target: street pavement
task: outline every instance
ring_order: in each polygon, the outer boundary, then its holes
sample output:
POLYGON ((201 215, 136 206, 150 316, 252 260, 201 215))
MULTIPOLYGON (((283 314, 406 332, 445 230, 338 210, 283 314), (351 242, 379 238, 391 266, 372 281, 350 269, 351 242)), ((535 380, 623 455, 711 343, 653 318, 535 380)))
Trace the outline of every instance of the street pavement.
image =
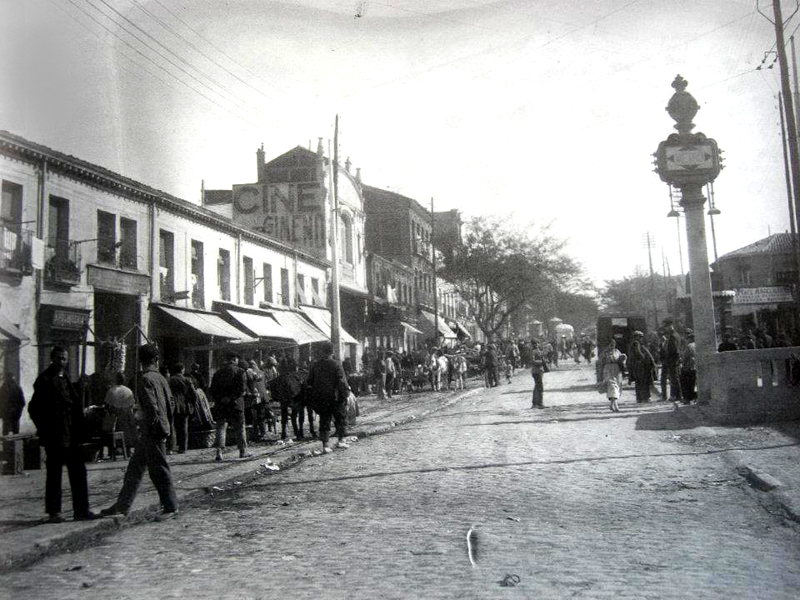
POLYGON ((605 399, 595 392, 593 369, 569 367, 546 374, 545 410, 530 409, 531 377, 519 372, 511 383, 462 398, 442 392, 443 409, 394 427, 386 418, 379 435, 366 436, 347 450, 302 459, 290 468, 203 490, 186 499, 180 516, 168 522, 114 523, 120 530, 103 535, 82 549, 57 554, 0 575, 0 587, 11 598, 432 598, 797 598, 800 587, 800 530, 792 507, 800 486, 797 425, 723 428, 707 424, 699 407, 676 408, 670 402, 635 406, 632 390, 625 390, 620 413, 610 413, 605 399))

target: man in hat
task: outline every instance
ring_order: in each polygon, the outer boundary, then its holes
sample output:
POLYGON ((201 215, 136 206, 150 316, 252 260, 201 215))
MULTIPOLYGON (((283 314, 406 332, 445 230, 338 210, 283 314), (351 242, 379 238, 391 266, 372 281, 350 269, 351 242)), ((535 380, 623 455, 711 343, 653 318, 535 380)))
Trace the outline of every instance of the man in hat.
POLYGON ((172 401, 169 383, 159 371, 159 350, 154 344, 145 344, 139 348, 138 355, 141 371, 137 376, 135 413, 139 431, 139 437, 125 473, 122 488, 115 503, 110 507, 101 511, 101 516, 126 515, 132 505, 145 472, 147 471, 159 495, 163 511, 156 519, 160 521, 174 517, 178 512, 177 498, 169 464, 166 457, 166 441, 171 432, 170 417, 170 408, 172 401))
POLYGON ((630 346, 628 357, 628 364, 629 376, 634 382, 637 403, 645 403, 650 401, 650 389, 655 377, 655 373, 656 367, 654 358, 644 343, 644 335, 642 331, 637 330, 633 332, 633 340, 630 346))
POLYGON ((697 377, 696 360, 696 351, 693 330, 687 329, 685 333, 687 343, 682 355, 681 370, 681 390, 683 394, 683 403, 688 404, 693 400, 697 399, 696 389, 695 391, 697 377))
POLYGON ((662 366, 666 375, 662 374, 662 395, 665 395, 665 378, 669 380, 670 388, 670 399, 683 403, 683 397, 680 380, 681 366, 681 339, 674 327, 674 323, 671 317, 663 320, 663 327, 666 339, 664 345, 663 361, 662 366))
POLYGON ((220 369, 214 374, 209 390, 211 396, 214 401, 214 416, 216 423, 216 450, 215 461, 221 461, 223 452, 226 445, 226 431, 229 421, 237 433, 237 443, 241 459, 251 456, 247 451, 245 416, 245 394, 247 390, 247 380, 245 370, 239 367, 239 355, 231 351, 227 356, 227 364, 220 369))
POLYGON ((311 366, 306 382, 307 400, 319 415, 319 436, 323 446, 323 452, 328 453, 332 452, 329 442, 331 419, 333 419, 338 440, 337 447, 344 449, 349 448, 346 430, 346 409, 347 401, 350 391, 349 385, 341 365, 333 356, 333 344, 324 341, 320 346, 319 357, 311 366))

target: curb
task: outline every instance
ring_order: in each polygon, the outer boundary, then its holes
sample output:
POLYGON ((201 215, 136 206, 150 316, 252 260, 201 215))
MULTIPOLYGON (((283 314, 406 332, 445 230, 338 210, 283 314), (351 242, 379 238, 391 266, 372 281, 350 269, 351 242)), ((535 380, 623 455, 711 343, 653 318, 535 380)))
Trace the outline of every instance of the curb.
MULTIPOLYGON (((741 451, 722 453, 723 458, 737 471, 739 475, 745 478, 751 486, 763 492, 768 493, 784 512, 788 518, 795 522, 800 523, 800 502, 791 494, 787 492, 781 481, 765 471, 756 469, 747 463, 741 451)), ((675 411, 678 418, 695 427, 703 427, 714 423, 714 419, 707 411, 705 405, 696 405, 696 410, 688 411, 679 407, 675 411)))
MULTIPOLYGON (((160 505, 156 503, 133 510, 123 517, 102 518, 88 523, 76 531, 55 534, 36 541, 32 548, 25 551, 0 555, 0 575, 26 567, 44 558, 67 551, 90 546, 97 541, 121 529, 154 520, 160 511, 160 505)), ((263 468, 265 464, 274 465, 282 471, 308 458, 319 456, 311 451, 310 446, 319 442, 315 439, 288 446, 278 446, 247 461, 231 462, 231 467, 259 461, 257 468, 223 478, 214 484, 186 492, 178 496, 180 505, 189 505, 198 499, 238 488, 277 471, 263 468), (300 450, 280 456, 274 457, 278 450, 300 450)), ((398 426, 424 418, 483 391, 482 386, 455 395, 418 413, 413 413, 390 423, 364 429, 353 433, 359 440, 390 432, 398 426)))

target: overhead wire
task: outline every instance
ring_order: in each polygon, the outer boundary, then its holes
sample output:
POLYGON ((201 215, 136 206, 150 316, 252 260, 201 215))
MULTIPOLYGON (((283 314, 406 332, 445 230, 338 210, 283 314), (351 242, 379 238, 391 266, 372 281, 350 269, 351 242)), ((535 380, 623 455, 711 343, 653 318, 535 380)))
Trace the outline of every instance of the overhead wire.
POLYGON ((243 121, 258 128, 258 124, 230 110, 230 109, 178 77, 176 75, 134 46, 100 21, 92 14, 87 11, 74 0, 66 0, 93 21, 140 56, 157 67, 171 77, 216 106, 238 119, 243 121))
POLYGON ((149 17, 202 56, 211 62, 230 76, 264 97, 270 100, 275 100, 275 98, 266 94, 227 68, 188 39, 146 8, 137 0, 130 0, 133 4, 149 17))
POLYGON ((179 65, 172 59, 153 47, 121 23, 110 17, 96 6, 92 0, 83 0, 88 4, 112 21, 124 31, 143 45, 202 86, 229 102, 241 110, 247 111, 258 117, 262 111, 254 107, 231 92, 224 86, 169 48, 141 27, 120 12, 105 0, 98 0, 126 23, 130 24, 134 28, 178 60, 208 80, 214 85, 223 90, 225 93, 219 91, 184 68, 179 65))

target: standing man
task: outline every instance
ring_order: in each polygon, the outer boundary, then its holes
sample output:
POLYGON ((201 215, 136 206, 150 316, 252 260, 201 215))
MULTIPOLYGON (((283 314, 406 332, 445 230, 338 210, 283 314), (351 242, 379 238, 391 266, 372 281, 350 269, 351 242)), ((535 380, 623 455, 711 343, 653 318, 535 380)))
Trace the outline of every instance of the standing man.
POLYGON ((350 389, 341 364, 333 358, 333 345, 329 342, 324 342, 320 347, 320 358, 312 364, 306 383, 306 387, 310 402, 320 416, 319 433, 323 446, 323 452, 328 453, 332 452, 329 441, 331 418, 333 418, 338 439, 337 447, 345 449, 349 448, 346 435, 346 404, 350 389))
POLYGON ((169 387, 171 392, 174 404, 173 418, 177 453, 182 454, 188 450, 188 427, 189 417, 195 412, 196 397, 192 381, 184 375, 185 368, 183 364, 177 363, 170 367, 169 387))
POLYGON ((235 353, 228 353, 227 358, 227 364, 214 374, 209 391, 214 402, 214 417, 216 421, 216 461, 221 461, 226 442, 226 430, 229 421, 237 433, 237 444, 241 459, 252 455, 247 452, 247 447, 245 421, 245 394, 247 390, 246 372, 238 366, 239 356, 235 353))
POLYGON ((172 400, 169 383, 159 371, 159 350, 154 344, 146 344, 138 348, 138 355, 141 371, 137 377, 135 390, 136 402, 134 409, 139 431, 139 437, 125 473, 122 488, 115 503, 111 506, 101 511, 101 516, 126 515, 130 510, 145 472, 149 473, 150 478, 159 495, 162 506, 162 513, 156 519, 162 521, 174 517, 178 511, 177 500, 169 464, 166 457, 166 441, 171 433, 169 409, 172 400))
POLYGON ((544 355, 538 346, 538 342, 534 340, 531 343, 531 371, 534 382, 534 386, 532 398, 532 404, 531 408, 543 409, 545 407, 543 403, 543 377, 546 367, 546 361, 544 355))
POLYGON ((67 467, 72 495, 73 515, 76 521, 90 520, 97 517, 89 509, 87 474, 80 446, 85 426, 81 401, 67 374, 68 352, 60 346, 54 346, 50 354, 51 365, 38 376, 34 384, 34 393, 28 408, 30 416, 36 427, 40 443, 46 448, 46 476, 45 507, 51 523, 61 523, 65 521, 61 514, 62 496, 62 476, 63 466, 67 467))
MULTIPOLYGON (((672 318, 667 318, 663 322, 666 338, 664 349, 664 361, 663 366, 670 385, 670 398, 683 403, 683 397, 680 380, 681 366, 681 341, 679 336, 674 327, 672 318)), ((665 379, 662 372, 662 396, 665 395, 665 379)))
POLYGON ((26 403, 23 391, 16 381, 13 374, 7 371, 4 375, 4 380, 3 384, 0 388, 0 417, 3 421, 3 427, 2 432, 4 437, 10 433, 19 434, 19 425, 23 410, 26 403))
POLYGON ((681 380, 681 390, 683 393, 683 403, 688 404, 697 399, 696 388, 697 373, 696 360, 696 349, 693 331, 687 328, 686 333, 687 344, 682 357, 681 380))

